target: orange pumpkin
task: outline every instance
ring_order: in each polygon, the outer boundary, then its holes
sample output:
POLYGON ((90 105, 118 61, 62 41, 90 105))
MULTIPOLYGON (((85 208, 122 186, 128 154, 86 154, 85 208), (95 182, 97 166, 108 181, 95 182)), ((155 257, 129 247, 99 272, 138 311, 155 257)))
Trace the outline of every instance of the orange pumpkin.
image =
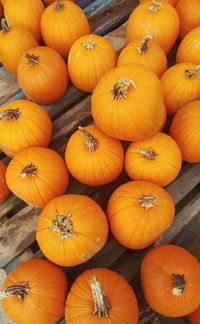
POLYGON ((66 304, 65 315, 68 324, 77 324, 77 320, 82 324, 102 324, 106 323, 113 324, 138 324, 138 306, 134 291, 125 279, 112 270, 101 268, 97 268, 88 270, 83 273, 76 279, 69 292, 66 304))
POLYGON ((187 251, 180 247, 173 245, 163 245, 153 249, 144 257, 141 268, 141 283, 144 296, 150 307, 155 311, 163 315, 170 317, 179 317, 187 315, 195 310, 200 305, 200 267, 197 260, 187 251))
POLYGON ((0 149, 6 154, 11 157, 22 150, 29 147, 47 147, 50 143, 52 132, 52 126, 51 121, 47 112, 38 105, 34 103, 27 100, 16 100, 11 102, 0 107, 0 149))
POLYGON ((12 272, 10 272, 4 283, 3 288, 4 290, 0 292, 0 298, 3 299, 3 307, 6 314, 14 323, 19 324, 31 323, 46 324, 55 323, 63 313, 65 305, 66 296, 68 285, 67 279, 63 271, 48 261, 40 259, 33 259, 22 263, 15 268, 12 272))
POLYGON ((200 162, 200 101, 194 101, 182 107, 176 114, 172 122, 170 130, 170 134, 175 140, 178 143, 182 153, 183 160, 192 163, 200 162))
POLYGON ((127 173, 131 179, 138 180, 143 180, 152 182, 157 184, 161 186, 165 186, 172 182, 178 175, 181 169, 182 162, 182 158, 180 149, 178 145, 169 135, 162 133, 158 132, 153 136, 148 139, 142 141, 136 142, 131 143, 126 153, 125 158, 125 168, 127 173))
POLYGON ((45 8, 41 0, 8 0, 5 5, 4 10, 5 17, 10 27, 20 26, 26 29, 36 38, 38 42, 41 42, 42 38, 41 37, 40 24, 40 20, 43 12, 45 8))
POLYGON ((176 6, 176 9, 180 18, 180 30, 179 37, 182 39, 192 30, 195 28, 200 26, 200 1, 198 0, 179 0, 176 6))
POLYGON ((7 185, 6 182, 5 176, 6 172, 6 167, 4 163, 0 160, 0 204, 2 204, 7 198, 10 193, 10 190, 9 190, 7 185))
POLYGON ((166 71, 163 75, 161 79, 163 90, 164 99, 165 105, 169 115, 174 115, 177 111, 179 109, 184 105, 192 101, 200 98, 200 65, 196 65, 192 63, 181 63, 173 66, 166 71))
POLYGON ((162 47, 166 54, 170 51, 174 44, 178 36, 179 32, 180 23, 178 15, 174 7, 173 7, 167 3, 154 0, 150 1, 150 0, 143 3, 136 8, 132 13, 128 21, 127 28, 127 38, 128 42, 129 42, 135 39, 141 39, 148 34, 152 34, 154 41, 158 43, 162 47))
POLYGON ((79 181, 83 183, 88 185, 95 186, 104 185, 113 182, 120 174, 123 168, 124 151, 121 143, 116 139, 111 138, 106 135, 99 130, 96 126, 89 126, 86 128, 79 127, 79 130, 75 132, 69 140, 67 146, 65 154, 65 159, 69 172, 79 181))
POLYGON ((178 49, 176 57, 176 61, 177 63, 188 62, 196 64, 200 64, 200 54, 199 56, 200 50, 200 27, 197 27, 186 35, 182 41, 178 49))
POLYGON ((164 117, 166 113, 163 103, 162 91, 160 81, 156 75, 144 66, 137 64, 127 64, 112 70, 105 75, 100 81, 93 92, 92 99, 92 115, 98 126, 105 134, 118 139, 132 141, 136 141, 150 137, 158 131, 163 124, 164 117))
POLYGON ((152 40, 152 36, 150 35, 146 35, 142 40, 142 41, 135 40, 128 44, 121 52, 118 58, 118 60, 117 65, 120 66, 124 64, 135 63, 141 64, 145 66, 151 70, 159 77, 166 71, 167 67, 167 59, 165 54, 163 50, 157 43, 152 40))
POLYGON ((38 103, 43 104, 50 104, 55 102, 59 100, 65 93, 67 89, 68 85, 68 79, 67 68, 65 63, 62 57, 54 50, 50 48, 46 47, 36 47, 26 51, 25 55, 21 58, 18 64, 18 68, 17 73, 19 83, 22 89, 28 98, 38 103))
MULTIPOLYGON (((159 0, 159 2, 163 2, 161 1, 166 2, 174 6, 175 6, 178 0, 159 0)), ((140 0, 140 4, 141 3, 149 0, 140 0)))
POLYGON ((109 200, 107 211, 108 218, 111 230, 115 238, 125 247, 133 249, 139 249, 147 247, 157 239, 173 222, 175 210, 174 204, 172 199, 166 190, 155 184, 144 181, 132 181, 122 185, 114 191, 109 200))
POLYGON ((53 199, 44 209, 39 218, 36 235, 37 241, 44 255, 51 261, 62 266, 74 266, 83 263, 87 261, 101 250, 107 241, 108 231, 108 226, 106 216, 98 204, 89 197, 80 195, 69 194, 53 199))
POLYGON ((79 89, 86 92, 92 92, 100 79, 110 70, 115 67, 117 59, 114 49, 108 40, 100 36, 93 34, 89 34, 91 35, 83 36, 76 41, 71 48, 68 59, 68 66, 69 76, 73 84, 79 89))
POLYGON ((6 181, 9 188, 14 194, 29 204, 37 207, 44 208, 47 204, 50 201, 54 198, 65 193, 68 185, 68 173, 64 161, 60 155, 52 150, 45 148, 34 148, 36 147, 26 149, 18 153, 11 161, 7 169, 6 176, 6 181))
POLYGON ((195 311, 188 316, 188 319, 190 324, 196 324, 200 323, 200 305, 195 311))
POLYGON ((4 7, 6 3, 8 0, 0 0, 1 3, 3 7, 4 7))
POLYGON ((58 0, 46 8, 42 16, 41 23, 41 29, 43 38, 46 45, 54 49, 65 58, 67 58, 71 47, 76 40, 81 36, 86 35, 90 33, 90 28, 86 17, 82 9, 75 4, 71 1, 66 1, 58 0))

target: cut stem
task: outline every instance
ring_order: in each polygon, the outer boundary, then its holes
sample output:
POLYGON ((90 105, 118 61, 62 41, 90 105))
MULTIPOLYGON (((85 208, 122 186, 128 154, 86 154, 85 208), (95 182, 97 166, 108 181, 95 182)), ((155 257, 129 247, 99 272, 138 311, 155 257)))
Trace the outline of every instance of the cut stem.
POLYGON ((178 296, 177 297, 182 295, 184 291, 186 285, 186 281, 185 280, 184 275, 176 274, 172 274, 172 292, 174 296, 178 296))
POLYGON ((8 109, 4 111, 3 110, 0 114, 0 122, 5 116, 7 119, 8 120, 16 120, 20 117, 21 113, 19 110, 19 108, 15 109, 10 109, 12 108, 8 109))
POLYGON ((64 3, 60 0, 56 0, 56 5, 55 10, 57 11, 61 11, 65 8, 64 3))
POLYGON ((136 87, 132 80, 128 78, 124 77, 125 78, 122 78, 115 84, 113 89, 112 90, 113 95, 112 99, 115 100, 119 100, 123 98, 127 98, 128 89, 132 86, 132 87, 136 88, 136 87))
POLYGON ((35 64, 39 64, 39 57, 34 55, 31 55, 27 53, 25 53, 25 56, 28 60, 28 64, 32 66, 37 65, 35 64))
POLYGON ((157 202, 158 198, 157 196, 141 196, 139 200, 139 202, 142 208, 143 206, 147 211, 150 207, 151 208, 155 206, 154 204, 156 200, 157 202))
POLYGON ((93 315, 99 314, 97 315, 100 317, 104 317, 102 316, 109 317, 108 313, 108 309, 111 309, 111 305, 110 307, 107 302, 106 297, 102 288, 101 284, 94 275, 93 275, 89 281, 89 284, 91 288, 93 296, 94 308, 93 315))
POLYGON ((64 240, 72 238, 76 236, 76 234, 73 229, 73 223, 71 219, 72 214, 69 211, 66 215, 60 215, 56 209, 55 214, 55 218, 52 222, 52 227, 49 228, 49 230, 58 233, 62 240, 64 240))
POLYGON ((186 70, 185 71, 185 76, 190 79, 193 79, 196 75, 198 71, 199 73, 200 69, 200 65, 198 65, 190 69, 186 70))
POLYGON ((2 18, 1 21, 1 26, 3 33, 8 33, 10 31, 10 27, 9 27, 7 22, 5 18, 2 18))
POLYGON ((31 162, 26 166, 25 166, 23 170, 21 172, 21 176, 22 178, 26 178, 28 176, 36 176, 37 172, 37 169, 35 165, 31 162))
POLYGON ((151 147, 146 149, 141 148, 136 151, 136 152, 142 156, 147 160, 155 160, 155 159, 157 155, 157 154, 151 147))
POLYGON ((93 151, 94 151, 98 148, 99 144, 98 140, 93 136, 84 128, 80 126, 78 128, 83 134, 85 138, 86 139, 85 144, 87 148, 90 152, 93 151))
POLYGON ((96 47, 96 43, 90 39, 81 45, 84 47, 86 47, 84 48, 91 50, 89 49, 94 49, 96 47))
POLYGON ((159 10, 161 8, 161 4, 157 1, 156 0, 152 0, 152 3, 149 7, 149 11, 155 12, 159 10))
POLYGON ((149 41, 152 40, 152 35, 150 34, 148 35, 146 35, 142 41, 140 45, 137 49, 140 54, 146 53, 148 49, 148 45, 147 47, 149 41))
POLYGON ((24 298, 28 293, 30 289, 27 282, 23 282, 9 287, 8 287, 4 290, 0 292, 0 300, 2 300, 8 297, 13 296, 18 296, 22 301, 24 298))

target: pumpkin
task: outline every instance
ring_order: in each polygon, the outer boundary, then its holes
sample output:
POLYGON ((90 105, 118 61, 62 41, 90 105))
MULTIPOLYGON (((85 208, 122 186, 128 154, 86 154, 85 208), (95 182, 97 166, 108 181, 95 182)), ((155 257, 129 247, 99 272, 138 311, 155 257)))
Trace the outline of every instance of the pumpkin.
POLYGON ((8 23, 8 24, 11 28, 15 26, 20 26, 26 29, 36 38, 38 42, 41 42, 42 38, 41 37, 40 24, 40 20, 43 12, 45 8, 41 0, 8 0, 5 5, 4 10, 5 17, 8 23))
POLYGON ((50 143, 52 132, 52 126, 51 121, 47 112, 43 108, 36 104, 27 100, 16 100, 11 102, 0 107, 0 149, 6 154, 11 157, 15 156, 15 154, 26 148, 31 147, 47 147, 50 143))
POLYGON ((95 186, 104 185, 113 182, 120 174, 123 168, 124 151, 122 145, 119 140, 109 137, 100 131, 97 126, 89 126, 85 128, 79 126, 79 130, 74 133, 69 140, 66 149, 65 155, 65 159, 69 172, 79 181, 83 183, 88 185, 95 186))
POLYGON ((98 204, 90 198, 82 195, 69 194, 54 199, 47 205, 40 215, 37 228, 36 237, 38 243, 44 255, 51 261, 62 266, 74 266, 83 263, 87 261, 101 250, 107 241, 108 233, 108 226, 106 216, 98 204))
POLYGON ((65 58, 67 58, 70 49, 73 44, 76 40, 82 36, 90 33, 90 28, 86 17, 82 9, 71 1, 66 1, 58 0, 46 8, 42 16, 41 21, 41 29, 43 38, 46 45, 54 49, 61 55, 65 58))
MULTIPOLYGON (((55 2, 57 0, 43 0, 43 1, 47 6, 55 2)), ((76 0, 72 0, 70 1, 74 1, 76 0)))
MULTIPOLYGON (((161 1, 166 2, 174 6, 175 6, 178 0, 159 0, 159 2, 163 2, 161 1)), ((141 3, 149 0, 140 0, 140 4, 141 3)))
POLYGON ((170 317, 179 317, 187 315, 195 310, 200 305, 200 280, 199 282, 200 274, 200 267, 198 262, 189 252, 182 248, 174 245, 165 245, 154 248, 146 254, 143 260, 141 268, 141 283, 144 296, 150 307, 155 311, 163 315, 170 317))
POLYGON ((92 92, 100 79, 110 70, 115 67, 117 59, 114 49, 108 40, 100 36, 93 34, 89 34, 91 35, 83 36, 77 40, 71 47, 68 59, 68 66, 69 76, 73 84, 79 89, 86 92, 92 92))
POLYGON ((6 183, 5 175, 6 173, 6 167, 4 163, 0 160, 0 204, 2 204, 7 198, 10 192, 6 183))
POLYGON ((172 122, 170 130, 170 134, 175 140, 178 143, 182 153, 183 160, 192 163, 200 162, 200 101, 194 101, 187 104, 180 109, 176 114, 172 122))
POLYGON ((60 155, 52 150, 46 148, 34 147, 25 149, 17 154, 15 156, 8 166, 6 174, 6 182, 11 191, 17 196, 29 204, 37 207, 44 208, 47 204, 50 201, 54 198, 65 193, 68 185, 68 173, 64 161, 60 155))
POLYGON ((188 319, 190 324, 196 324, 200 323, 200 305, 195 311, 188 316, 188 319))
POLYGON ((200 54, 199 56, 200 50, 200 27, 197 27, 186 35, 182 41, 178 49, 176 57, 176 61, 177 63, 188 62, 196 64, 200 64, 200 54))
POLYGON ((63 271, 48 261, 40 259, 33 259, 22 263, 9 273, 3 285, 3 291, 0 292, 0 298, 3 299, 3 307, 6 314, 14 323, 19 324, 33 323, 46 324, 55 323, 63 313, 65 305, 65 302, 68 284, 67 279, 63 271))
POLYGON ((176 9, 180 18, 180 31, 179 35, 180 39, 182 39, 191 31, 195 28, 200 26, 200 1, 198 0, 179 0, 176 6, 176 9))
POLYGON ((54 50, 50 48, 46 47, 36 47, 27 51, 23 57, 19 60, 17 74, 19 83, 22 89, 28 98, 40 104, 49 104, 54 103, 60 99, 65 93, 67 89, 68 85, 68 79, 67 68, 65 63, 62 57, 54 50))
POLYGON ((136 142, 131 143, 126 153, 125 158, 125 168, 127 173, 131 179, 136 180, 143 180, 152 182, 157 184, 161 186, 165 186, 172 182, 178 175, 181 169, 182 162, 182 158, 180 149, 178 145, 169 135, 159 132, 153 136, 148 139, 142 141, 136 142))
POLYGON ((163 91, 165 106, 167 110, 169 115, 174 115, 177 111, 179 109, 184 105, 192 101, 200 98, 200 65, 196 65, 192 63, 180 63, 173 66, 166 71, 161 78, 162 88, 163 86, 163 91))
POLYGON ((173 222, 175 210, 174 204, 172 199, 166 190, 157 185, 150 182, 142 181, 131 181, 122 185, 115 190, 111 196, 108 203, 107 212, 109 222, 111 230, 115 238, 124 246, 131 249, 141 249, 148 246, 161 236, 161 235, 173 222))
POLYGON ((93 93, 92 98, 92 115, 98 126, 104 133, 114 138, 130 141, 136 141, 150 137, 154 134, 161 128, 166 112, 163 102, 162 91, 160 81, 154 73, 145 67, 139 64, 128 64, 114 69, 109 72, 100 80, 93 93))
POLYGON ((150 1, 145 2, 140 5, 134 10, 129 18, 127 26, 127 37, 128 43, 135 39, 141 39, 148 34, 152 34, 154 41, 158 43, 163 49, 167 55, 170 51, 177 39, 179 32, 180 23, 178 15, 174 7, 173 7, 167 3, 154 0, 150 1))
POLYGON ((1 3, 3 7, 4 7, 6 3, 8 0, 0 0, 1 3))
POLYGON ((101 324, 105 323, 114 324, 134 324, 138 323, 138 306, 134 291, 124 278, 112 270, 101 268, 96 268, 85 271, 74 282, 68 295, 65 312, 67 323, 72 324, 77 324, 78 321, 82 324, 101 324))

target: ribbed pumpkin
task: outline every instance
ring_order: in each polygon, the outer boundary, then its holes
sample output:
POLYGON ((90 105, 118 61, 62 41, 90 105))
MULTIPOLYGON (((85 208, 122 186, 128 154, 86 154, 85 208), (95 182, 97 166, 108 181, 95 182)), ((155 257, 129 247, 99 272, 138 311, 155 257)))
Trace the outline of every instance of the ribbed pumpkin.
POLYGON ((107 211, 108 218, 111 230, 115 238, 125 247, 133 249, 141 249, 147 247, 157 239, 173 222, 175 210, 174 204, 172 199, 166 190, 155 184, 144 181, 132 181, 122 185, 114 191, 109 200, 107 211))
POLYGON ((178 145, 169 135, 159 132, 150 138, 143 141, 136 142, 131 144, 128 149, 125 156, 125 167, 126 171, 131 179, 136 180, 141 180, 150 181, 157 184, 161 186, 165 186, 172 182, 178 175, 180 171, 182 163, 182 158, 180 149, 178 145))
POLYGON ((0 298, 3 299, 3 308, 8 317, 16 324, 25 324, 30 323, 47 324, 54 323, 63 314, 68 285, 67 279, 63 271, 48 261, 46 260, 36 259, 34 260, 29 260, 18 265, 13 271, 8 274, 3 286, 3 291, 0 292, 0 298))
POLYGON ((135 63, 141 64, 145 66, 151 70, 159 77, 166 71, 167 67, 167 59, 165 54, 163 50, 157 43, 152 40, 152 36, 150 35, 146 35, 141 41, 135 40, 128 44, 121 52, 118 58, 118 60, 117 65, 120 66, 124 64, 135 63))
MULTIPOLYGON (((159 2, 163 2, 161 1, 166 2, 174 6, 175 6, 178 1, 179 0, 159 0, 159 2)), ((148 1, 149 0, 140 0, 140 3, 148 1)))
POLYGON ((93 93, 92 98, 92 115, 98 126, 105 134, 118 139, 132 141, 136 141, 150 137, 154 134, 161 128, 166 112, 163 102, 162 91, 160 81, 156 75, 144 66, 137 64, 128 64, 114 69, 109 72, 100 80, 93 93))
POLYGON ((188 316, 189 323, 192 324, 196 324, 200 323, 200 306, 196 309, 198 310, 196 310, 188 316))
POLYGON ((28 98, 40 104, 50 104, 55 102, 59 100, 65 93, 67 89, 68 85, 68 79, 67 68, 65 62, 61 56, 54 50, 50 48, 46 47, 36 47, 27 51, 23 57, 22 56, 18 64, 17 76, 19 83, 22 89, 28 98))
POLYGON ((17 153, 7 168, 6 177, 6 181, 9 188, 14 194, 29 204, 38 207, 43 208, 54 198, 65 193, 68 185, 68 173, 64 161, 60 155, 52 150, 45 148, 29 148, 17 153))
POLYGON ((5 175, 6 173, 6 167, 4 163, 0 160, 0 204, 2 204, 7 198, 10 192, 6 183, 5 175))
POLYGON ((68 295, 65 312, 67 323, 72 324, 77 324, 77 322, 84 324, 103 324, 107 323, 112 324, 138 324, 138 308, 135 294, 131 287, 125 279, 112 270, 101 268, 96 268, 85 271, 74 282, 68 295))
POLYGON ((119 140, 109 137, 100 131, 97 126, 89 126, 85 128, 81 127, 80 126, 78 131, 75 132, 69 140, 67 146, 65 154, 65 158, 68 170, 73 176, 75 178, 81 182, 88 185, 95 186, 104 185, 113 182, 120 174, 123 168, 124 153, 122 145, 119 140))
POLYGON ((186 35, 182 41, 178 49, 176 57, 176 61, 177 63, 188 62, 196 64, 200 64, 200 27, 197 27, 186 35))
POLYGON ((175 9, 169 4, 164 2, 160 3, 159 1, 154 0, 150 1, 150 0, 139 5, 132 13, 128 21, 127 28, 127 38, 128 42, 129 42, 135 39, 141 39, 148 34, 152 34, 154 41, 158 43, 162 47, 166 54, 170 51, 174 44, 178 36, 180 23, 178 15, 175 9))
POLYGON ((172 122, 170 130, 170 134, 175 140, 178 143, 182 153, 183 160, 192 163, 200 162, 200 101, 194 101, 182 107, 176 114, 172 122))
POLYGON ((189 32, 195 28, 200 26, 200 1, 198 0, 179 0, 176 6, 176 9, 180 18, 180 31, 179 35, 182 40, 189 32))
POLYGON ((52 126, 51 121, 47 112, 43 108, 36 104, 27 100, 16 100, 11 102, 0 107, 0 149, 6 154, 11 157, 22 150, 29 147, 47 147, 50 143, 52 132, 52 126))
POLYGON ((40 20, 40 19, 45 8, 41 0, 8 0, 5 5, 4 7, 4 11, 5 17, 10 27, 19 26, 20 26, 26 29, 36 38, 38 42, 41 42, 40 20))
POLYGON ((108 232, 108 226, 106 216, 98 204, 90 198, 86 196, 80 195, 69 194, 54 199, 46 206, 39 218, 36 235, 37 241, 44 255, 50 260, 58 265, 67 266, 74 266, 86 262, 103 248, 107 240, 108 232))
POLYGON ((179 317, 187 315, 195 310, 200 303, 200 267, 197 260, 187 251, 180 247, 173 245, 163 245, 153 249, 144 257, 141 268, 141 283, 144 296, 150 307, 155 311, 163 315, 170 317, 179 317))
POLYGON ((179 109, 184 105, 192 101, 200 98, 200 65, 196 65, 192 63, 180 63, 173 66, 166 71, 163 75, 161 79, 162 87, 163 87, 163 91, 165 106, 167 110, 169 115, 174 115, 177 111, 179 109))
POLYGON ((66 1, 58 0, 46 8, 42 16, 41 23, 41 29, 43 38, 46 45, 53 48, 65 58, 67 58, 70 49, 74 42, 81 36, 86 35, 90 33, 90 28, 88 23, 87 18, 81 8, 79 7, 71 1, 66 1))
POLYGON ((69 76, 73 84, 79 89, 86 92, 92 92, 100 79, 110 70, 115 67, 117 59, 114 49, 108 40, 100 36, 93 34, 89 34, 91 35, 84 36, 80 38, 75 42, 71 48, 68 59, 68 66, 69 76))

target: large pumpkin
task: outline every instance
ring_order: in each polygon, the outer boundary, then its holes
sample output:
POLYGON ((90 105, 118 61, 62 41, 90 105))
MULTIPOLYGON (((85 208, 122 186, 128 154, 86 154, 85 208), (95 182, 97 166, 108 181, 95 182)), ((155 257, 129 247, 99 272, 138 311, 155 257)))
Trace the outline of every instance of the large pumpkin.
POLYGON ((40 19, 45 8, 41 0, 7 0, 5 5, 4 7, 4 11, 5 17, 10 27, 19 26, 20 26, 26 29, 36 38, 38 42, 41 42, 40 20, 40 19))
POLYGON ((176 6, 176 9, 180 18, 180 31, 179 35, 181 39, 185 37, 189 32, 195 28, 200 26, 200 1, 198 0, 179 0, 176 6))
POLYGON ((79 130, 75 132, 69 140, 67 146, 65 154, 65 158, 68 170, 72 174, 74 178, 85 184, 95 186, 104 185, 114 181, 120 174, 123 168, 124 153, 122 145, 119 140, 109 137, 103 133, 95 126, 88 126, 87 128, 79 127, 79 130))
POLYGON ((131 143, 126 153, 125 158, 125 167, 126 171, 131 179, 136 180, 143 180, 152 182, 157 184, 161 186, 165 186, 172 182, 178 175, 181 169, 182 162, 182 158, 180 149, 178 145, 169 135, 162 133, 158 132, 153 136, 148 139, 142 141, 136 142, 131 143))
POLYGON ((177 111, 179 109, 184 105, 192 101, 200 98, 200 65, 196 65, 192 63, 180 63, 173 66, 166 71, 163 75, 161 80, 163 91, 165 105, 169 115, 174 115, 177 111))
POLYGON ((107 240, 108 232, 108 226, 106 216, 98 204, 89 197, 80 195, 69 194, 54 199, 46 206, 39 218, 36 235, 37 241, 44 255, 50 260, 58 265, 67 266, 74 266, 86 262, 103 248, 107 240))
MULTIPOLYGON (((160 0, 157 2, 163 2, 161 1, 166 2, 174 6, 175 6, 178 0, 160 0)), ((140 0, 140 4, 141 3, 149 0, 140 0)))
POLYGON ((67 68, 65 62, 61 56, 54 50, 50 48, 46 47, 36 47, 27 51, 23 57, 22 56, 18 64, 17 76, 19 83, 22 89, 28 98, 38 103, 43 104, 50 104, 55 102, 59 100, 65 93, 67 89, 68 85, 68 79, 67 68))
POLYGON ((145 299, 151 308, 155 311, 163 315, 170 317, 179 317, 187 315, 195 310, 200 305, 200 267, 198 262, 189 252, 182 248, 174 245, 163 245, 153 249, 144 257, 141 268, 141 284, 145 299))
POLYGON ((79 7, 71 1, 66 1, 58 0, 46 8, 42 16, 41 23, 41 29, 43 38, 46 45, 54 49, 65 58, 67 58, 70 49, 74 42, 81 36, 86 35, 90 33, 90 28, 88 23, 87 18, 81 8, 79 7))
POLYGON ((158 43, 162 47, 166 54, 170 51, 174 44, 178 36, 180 23, 178 15, 176 11, 172 6, 167 3, 154 0, 150 1, 150 0, 139 5, 132 13, 128 21, 127 28, 127 38, 128 42, 129 42, 135 39, 141 39, 148 34, 152 34, 154 41, 158 43))
POLYGON ((31 323, 46 324, 55 323, 64 311, 66 297, 68 285, 67 279, 63 271, 53 264, 46 260, 34 259, 36 260, 29 260, 20 264, 11 272, 10 272, 3 285, 3 291, 0 292, 0 298, 3 299, 3 308, 8 317, 16 324, 24 324, 31 323))
POLYGON ((197 27, 186 35, 182 41, 178 49, 176 57, 176 61, 177 63, 188 62, 196 64, 200 64, 200 27, 197 27))
POLYGON ((195 311, 188 316, 189 323, 192 324, 199 324, 200 322, 200 305, 195 311))
POLYGON ((125 247, 133 249, 140 249, 146 247, 152 243, 172 224, 174 217, 175 209, 173 201, 169 194, 164 189, 157 185, 146 181, 132 181, 122 185, 113 192, 109 201, 107 211, 108 218, 111 230, 116 239, 125 247))
POLYGON ((52 126, 51 121, 47 112, 43 108, 36 104, 30 101, 26 100, 16 100, 11 102, 0 107, 0 149, 6 154, 11 157, 22 150, 29 147, 47 147, 50 143, 52 132, 52 126))
POLYGON ((7 185, 14 194, 31 205, 42 208, 46 206, 49 201, 58 196, 65 193, 68 185, 68 173, 64 161, 60 155, 52 150, 45 148, 29 148, 17 153, 7 168, 6 177, 7 185))
POLYGON ((170 130, 170 134, 175 140, 178 143, 182 153, 183 160, 192 163, 200 162, 200 101, 194 101, 188 104, 187 104, 180 109, 176 114, 172 122, 170 130))
POLYGON ((0 204, 2 204, 7 198, 10 192, 10 191, 6 183, 5 175, 6 173, 6 167, 4 163, 0 160, 0 204))
POLYGON ((100 81, 93 92, 92 99, 92 115, 98 126, 103 132, 112 137, 123 140, 136 141, 150 137, 154 134, 161 128, 166 112, 163 102, 162 91, 160 81, 156 75, 144 66, 137 64, 127 64, 112 70, 105 75, 100 81))
POLYGON ((134 292, 131 287, 125 279, 112 270, 101 268, 97 268, 88 270, 83 273, 76 279, 69 292, 66 304, 65 315, 68 324, 77 324, 77 322, 84 324, 103 324, 107 323, 112 324, 138 324, 138 310, 137 301, 134 292))
POLYGON ((93 34, 89 34, 91 35, 84 36, 78 39, 73 45, 70 50, 68 61, 68 66, 69 76, 73 84, 79 89, 86 92, 92 92, 100 79, 110 70, 115 67, 117 58, 114 49, 108 40, 100 36, 93 34))

